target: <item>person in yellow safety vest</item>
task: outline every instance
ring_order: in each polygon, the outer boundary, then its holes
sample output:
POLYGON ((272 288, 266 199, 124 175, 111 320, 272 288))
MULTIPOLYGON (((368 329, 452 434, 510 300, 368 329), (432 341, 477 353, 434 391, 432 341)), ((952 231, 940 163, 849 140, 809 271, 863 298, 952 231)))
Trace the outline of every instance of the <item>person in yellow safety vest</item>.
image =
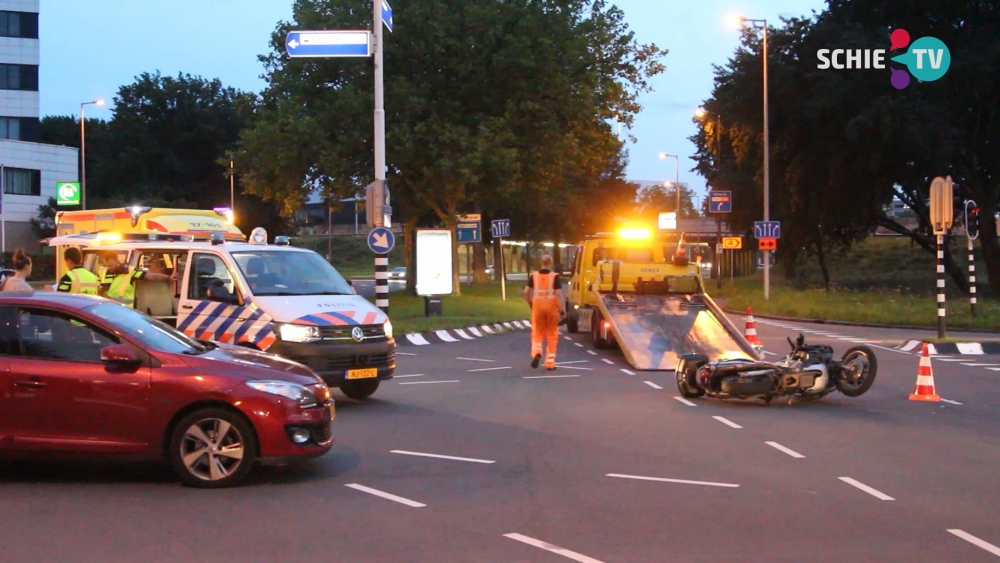
POLYGON ((68 271, 59 282, 57 286, 57 291, 61 292, 76 293, 95 296, 99 294, 100 281, 97 275, 82 267, 83 259, 81 251, 75 247, 69 247, 64 254, 64 258, 68 271))
POLYGON ((532 309, 531 326, 531 367, 537 369, 542 357, 543 340, 546 347, 545 366, 549 371, 554 370, 558 340, 558 329, 560 318, 566 314, 564 298, 562 300, 561 283, 558 274, 551 271, 553 260, 551 256, 545 254, 541 259, 541 269, 531 274, 524 292, 524 297, 529 303, 532 309))
POLYGON ((135 299, 135 280, 165 281, 174 279, 172 275, 142 271, 138 269, 130 273, 121 265, 116 252, 108 251, 101 255, 107 269, 104 279, 103 285, 108 286, 107 289, 102 288, 102 295, 106 298, 114 301, 134 309, 135 299))

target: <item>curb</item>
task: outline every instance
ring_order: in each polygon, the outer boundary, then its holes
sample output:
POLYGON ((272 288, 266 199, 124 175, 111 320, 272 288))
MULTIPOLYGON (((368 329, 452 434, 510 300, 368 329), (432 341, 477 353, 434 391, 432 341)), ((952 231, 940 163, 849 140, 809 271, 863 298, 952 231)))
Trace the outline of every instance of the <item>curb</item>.
MULTIPOLYGON (((871 328, 915 330, 936 330, 937 326, 897 325, 832 320, 789 317, 761 314, 754 312, 754 318, 761 318, 791 322, 822 324, 838 326, 853 326, 871 328)), ((1000 329, 988 328, 979 328, 957 327, 948 326, 948 331, 964 332, 1000 334, 1000 329)), ((747 312, 728 309, 722 309, 728 314, 745 316, 747 312)))
POLYGON ((402 338, 396 340, 398 346, 423 346, 442 343, 451 344, 466 341, 471 341, 486 337, 512 332, 530 330, 531 325, 529 320, 509 321, 462 328, 437 330, 418 333, 405 333, 402 338))
POLYGON ((907 352, 915 351, 920 348, 926 343, 928 347, 928 355, 935 355, 948 354, 951 355, 996 355, 1000 354, 1000 342, 973 342, 951 343, 933 343, 928 341, 918 340, 908 340, 895 348, 907 352))

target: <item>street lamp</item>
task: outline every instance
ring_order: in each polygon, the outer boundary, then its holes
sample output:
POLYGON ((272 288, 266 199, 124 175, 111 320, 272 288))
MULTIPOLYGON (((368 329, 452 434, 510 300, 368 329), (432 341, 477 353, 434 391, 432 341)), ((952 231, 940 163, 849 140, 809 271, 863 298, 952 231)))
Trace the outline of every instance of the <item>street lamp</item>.
MULTIPOLYGON (((767 24, 766 19, 750 19, 740 16, 736 20, 741 26, 748 22, 752 24, 760 24, 763 30, 762 50, 763 56, 763 96, 764 158, 763 166, 764 178, 764 221, 769 221, 769 131, 768 108, 768 75, 767 24)), ((769 300, 770 271, 770 251, 764 250, 763 255, 764 277, 764 294, 765 300, 769 300)))
POLYGON ((674 158, 676 162, 675 175, 675 188, 677 196, 676 210, 678 223, 681 217, 681 186, 679 182, 679 156, 662 152, 658 155, 661 160, 669 158, 674 158))
POLYGON ((103 106, 105 103, 103 99, 98 99, 88 102, 84 102, 80 104, 80 117, 81 139, 80 153, 81 163, 81 209, 86 210, 86 175, 85 152, 85 106, 90 105, 103 106))

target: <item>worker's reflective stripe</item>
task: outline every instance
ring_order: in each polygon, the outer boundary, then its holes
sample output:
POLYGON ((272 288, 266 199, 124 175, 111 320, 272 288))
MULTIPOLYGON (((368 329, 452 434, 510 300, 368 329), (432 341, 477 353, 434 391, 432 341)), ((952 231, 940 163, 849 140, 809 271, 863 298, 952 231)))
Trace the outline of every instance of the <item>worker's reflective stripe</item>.
POLYGON ((107 298, 131 307, 135 304, 135 288, 132 282, 135 275, 134 271, 132 274, 118 274, 113 277, 108 291, 107 298))
POLYGON ((77 269, 73 269, 66 273, 70 279, 71 283, 70 293, 75 293, 93 295, 98 295, 98 291, 100 286, 97 276, 89 272, 85 271, 86 276, 81 276, 77 269), (87 282, 82 279, 87 277, 87 282))
POLYGON ((557 299, 557 293, 554 289, 555 273, 543 274, 539 272, 533 272, 533 299, 557 299))

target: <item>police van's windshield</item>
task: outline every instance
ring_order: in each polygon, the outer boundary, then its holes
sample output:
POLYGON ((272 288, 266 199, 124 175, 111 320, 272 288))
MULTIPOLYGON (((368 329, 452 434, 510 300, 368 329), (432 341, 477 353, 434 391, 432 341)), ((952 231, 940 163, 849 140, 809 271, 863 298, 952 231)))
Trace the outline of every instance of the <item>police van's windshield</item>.
POLYGON ((254 296, 337 295, 353 295, 351 288, 345 279, 324 259, 313 251, 280 251, 256 250, 235 252, 231 253, 254 296))

